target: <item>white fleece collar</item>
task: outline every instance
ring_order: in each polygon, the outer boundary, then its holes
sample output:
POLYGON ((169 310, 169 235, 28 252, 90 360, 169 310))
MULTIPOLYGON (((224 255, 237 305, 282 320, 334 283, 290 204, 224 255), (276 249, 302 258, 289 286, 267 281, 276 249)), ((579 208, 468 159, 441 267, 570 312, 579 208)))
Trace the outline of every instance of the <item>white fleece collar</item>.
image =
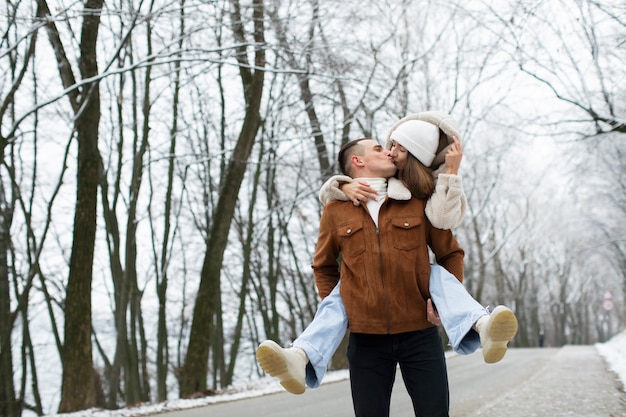
POLYGON ((388 185, 387 194, 389 198, 396 200, 410 200, 412 196, 410 191, 398 178, 393 177, 388 179, 388 185))

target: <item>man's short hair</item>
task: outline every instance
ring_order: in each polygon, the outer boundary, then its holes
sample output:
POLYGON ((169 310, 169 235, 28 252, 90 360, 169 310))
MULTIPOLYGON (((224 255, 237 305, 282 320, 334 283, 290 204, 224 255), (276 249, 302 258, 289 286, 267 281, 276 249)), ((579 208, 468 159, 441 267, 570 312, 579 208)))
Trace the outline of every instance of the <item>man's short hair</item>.
POLYGON ((359 138, 346 143, 341 148, 338 154, 338 162, 341 173, 348 176, 353 177, 350 161, 353 155, 363 155, 364 149, 360 142, 364 140, 368 140, 370 138, 359 138))

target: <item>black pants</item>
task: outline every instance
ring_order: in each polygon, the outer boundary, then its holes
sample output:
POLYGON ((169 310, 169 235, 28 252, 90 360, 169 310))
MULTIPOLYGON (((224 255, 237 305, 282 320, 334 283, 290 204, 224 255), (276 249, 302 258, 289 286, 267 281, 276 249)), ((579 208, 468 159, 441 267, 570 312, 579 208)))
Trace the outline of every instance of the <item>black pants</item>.
POLYGON ((393 335, 377 335, 350 333, 348 355, 353 402, 356 417, 389 417, 391 396, 397 365, 399 364, 403 379, 413 403, 415 415, 419 417, 447 417, 449 410, 449 394, 446 364, 441 340, 437 328, 430 328, 425 330, 393 335))

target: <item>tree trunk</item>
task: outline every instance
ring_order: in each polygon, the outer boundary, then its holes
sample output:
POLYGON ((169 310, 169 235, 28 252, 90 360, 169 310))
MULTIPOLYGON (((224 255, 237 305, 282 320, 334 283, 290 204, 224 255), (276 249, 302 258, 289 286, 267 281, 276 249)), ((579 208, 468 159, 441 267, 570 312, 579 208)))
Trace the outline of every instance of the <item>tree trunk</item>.
MULTIPOLYGON (((245 42, 239 47, 237 56, 246 104, 246 112, 242 128, 238 140, 226 169, 226 173, 220 188, 220 194, 209 235, 194 310, 187 353, 181 376, 180 395, 187 396, 206 389, 209 349, 212 340, 221 341, 222 336, 210 334, 214 329, 213 323, 219 323, 220 307, 220 277, 224 253, 240 187, 246 171, 246 164, 251 152, 258 130, 262 123, 260 112, 264 80, 265 53, 264 48, 264 9, 263 0, 255 0, 253 7, 255 57, 254 72, 252 72, 246 56, 247 50, 245 42)), ((238 0, 233 0, 233 15, 232 20, 234 35, 238 40, 245 39, 238 0)), ((223 358, 223 353, 216 356, 223 358)))
MULTIPOLYGON (((156 368, 157 401, 167 401, 167 381, 169 360, 168 337, 166 310, 167 299, 169 246, 172 210, 172 197, 174 177, 175 159, 178 129, 179 106, 181 82, 180 83, 181 67, 180 61, 176 61, 174 65, 175 70, 174 77, 172 116, 172 126, 170 132, 170 145, 168 163, 166 195, 164 205, 163 235, 160 262, 158 266, 156 285, 156 291, 159 303, 157 331, 156 368)), ((185 29, 185 0, 180 0, 180 27, 179 50, 183 50, 183 45, 185 29)))
POLYGON ((96 398, 93 380, 91 333, 91 286, 96 224, 96 212, 98 177, 98 152, 97 147, 99 111, 98 95, 96 91, 87 104, 83 113, 77 121, 78 150, 77 195, 74 223, 73 242, 65 307, 65 333, 63 351, 63 378, 61 400, 59 413, 71 412, 94 407, 96 398))
MULTIPOLYGON (((0 177, 0 416, 7 417, 16 417, 21 414, 15 394, 13 359, 11 338, 13 325, 13 316, 11 312, 10 282, 9 273, 9 256, 11 248, 11 241, 10 228, 13 217, 13 202, 7 200, 7 196, 4 184, 0 177)), ((4 156, 4 149, 1 150, 4 156)))
MULTIPOLYGON (((91 289, 96 226, 96 209, 97 201, 99 156, 98 145, 98 132, 100 116, 100 100, 98 83, 84 85, 79 101, 72 101, 76 115, 75 127, 78 144, 77 190, 75 208, 72 252, 70 259, 70 267, 65 304, 65 335, 62 355, 63 369, 61 400, 59 408, 60 413, 70 412, 87 409, 96 405, 96 393, 92 359, 91 328, 91 289)), ((103 0, 88 0, 85 4, 85 14, 82 28, 80 48, 81 52, 80 63, 81 77, 86 79, 97 75, 96 43, 103 0)), ((60 57, 59 68, 63 77, 64 73, 61 64, 67 62, 66 57, 60 57)))

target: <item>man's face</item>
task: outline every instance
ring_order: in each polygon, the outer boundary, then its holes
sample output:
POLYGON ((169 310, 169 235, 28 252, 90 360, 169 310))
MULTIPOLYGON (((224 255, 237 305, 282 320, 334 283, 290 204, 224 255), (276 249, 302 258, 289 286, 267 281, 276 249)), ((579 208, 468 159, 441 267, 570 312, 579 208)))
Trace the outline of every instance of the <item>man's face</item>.
POLYGON ((364 150, 363 155, 359 157, 363 164, 363 168, 361 172, 360 171, 358 176, 374 178, 390 178, 395 174, 396 170, 394 163, 389 150, 385 149, 384 147, 374 140, 369 139, 360 142, 360 144, 364 150))

